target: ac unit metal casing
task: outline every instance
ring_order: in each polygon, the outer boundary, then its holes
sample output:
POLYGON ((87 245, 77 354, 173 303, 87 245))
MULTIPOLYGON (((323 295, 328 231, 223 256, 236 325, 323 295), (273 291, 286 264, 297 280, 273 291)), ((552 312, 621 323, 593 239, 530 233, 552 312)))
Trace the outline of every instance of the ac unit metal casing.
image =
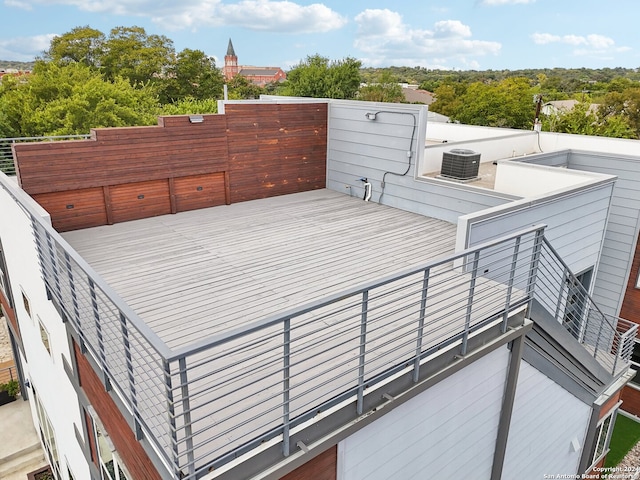
POLYGON ((441 176, 454 179, 467 181, 472 180, 478 177, 481 154, 467 149, 454 149, 448 152, 443 152, 441 171, 441 176))

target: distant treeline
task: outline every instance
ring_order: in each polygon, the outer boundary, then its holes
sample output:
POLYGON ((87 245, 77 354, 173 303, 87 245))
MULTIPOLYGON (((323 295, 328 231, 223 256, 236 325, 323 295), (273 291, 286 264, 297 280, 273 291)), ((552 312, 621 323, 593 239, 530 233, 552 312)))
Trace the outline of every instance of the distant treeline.
POLYGON ((640 81, 640 69, 612 68, 593 69, 581 68, 577 69, 555 68, 508 70, 486 70, 482 71, 470 70, 434 70, 421 67, 397 67, 393 66, 385 68, 364 68, 360 70, 364 82, 368 82, 380 75, 384 71, 388 72, 401 82, 418 85, 425 90, 433 91, 444 82, 449 83, 459 82, 466 83, 482 82, 487 83, 501 81, 507 78, 518 77, 525 77, 534 82, 539 82, 542 74, 548 79, 553 79, 563 92, 576 92, 584 89, 588 89, 594 84, 608 83, 615 78, 626 78, 633 81, 640 81))
POLYGON ((13 69, 21 71, 29 71, 33 70, 35 62, 26 62, 12 61, 0 60, 0 70, 4 70, 13 69))

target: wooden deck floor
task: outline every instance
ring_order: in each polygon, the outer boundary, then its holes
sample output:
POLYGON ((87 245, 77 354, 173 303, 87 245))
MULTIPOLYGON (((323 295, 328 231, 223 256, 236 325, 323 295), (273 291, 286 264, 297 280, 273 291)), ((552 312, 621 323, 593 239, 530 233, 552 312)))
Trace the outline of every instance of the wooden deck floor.
POLYGON ((65 238, 171 348, 181 347, 206 337, 277 312, 287 310, 363 282, 389 274, 454 251, 455 226, 442 221, 367 202, 328 190, 307 192, 199 210, 65 233, 65 238))

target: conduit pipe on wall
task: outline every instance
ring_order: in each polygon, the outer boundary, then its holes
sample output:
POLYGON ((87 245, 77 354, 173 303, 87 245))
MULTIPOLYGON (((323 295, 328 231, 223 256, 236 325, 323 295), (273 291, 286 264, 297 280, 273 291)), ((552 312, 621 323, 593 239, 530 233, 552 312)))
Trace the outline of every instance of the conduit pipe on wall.
POLYGON ((368 180, 368 179, 363 177, 359 179, 364 183, 365 192, 364 193, 363 200, 368 202, 370 200, 372 193, 372 185, 368 180))

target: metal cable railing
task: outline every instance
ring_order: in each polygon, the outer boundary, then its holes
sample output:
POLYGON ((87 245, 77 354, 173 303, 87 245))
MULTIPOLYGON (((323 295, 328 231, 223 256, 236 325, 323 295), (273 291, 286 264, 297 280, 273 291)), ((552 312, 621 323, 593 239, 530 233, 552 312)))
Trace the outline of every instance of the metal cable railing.
POLYGON ((630 363, 634 340, 638 324, 604 314, 598 307, 580 281, 572 272, 546 239, 545 239, 541 253, 535 297, 548 313, 560 322, 574 338, 580 342, 587 350, 610 374, 617 376, 626 370, 630 363))
POLYGON ((10 176, 16 175, 16 167, 15 160, 12 149, 12 145, 16 143, 50 141, 64 140, 85 139, 91 137, 88 135, 70 135, 52 136, 30 137, 0 138, 0 171, 10 176))
POLYGON ((366 396, 400 373, 419 381, 422 366, 441 351, 453 349, 462 356, 468 352, 470 336, 492 324, 506 331, 508 316, 530 304, 534 297, 571 332, 608 371, 619 374, 628 364, 636 327, 604 316, 587 296, 574 301, 573 275, 544 238, 544 226, 533 227, 365 285, 358 286, 288 312, 257 321, 172 352, 123 301, 34 209, 14 195, 30 217, 44 281, 51 299, 102 372, 105 385, 116 392, 134 418, 137 430, 142 431, 176 478, 197 478, 269 442, 281 442, 283 455, 292 453, 291 437, 319 414, 342 405, 353 405, 354 413, 363 414, 366 396))
POLYGON ((528 304, 535 274, 536 252, 542 240, 543 227, 532 228, 423 266, 336 295, 279 316, 271 317, 182 350, 170 352, 139 318, 52 228, 32 213, 31 218, 43 275, 48 292, 64 319, 69 322, 103 374, 105 385, 116 391, 141 429, 176 475, 194 479, 267 441, 280 438, 285 456, 293 449, 289 444, 291 434, 318 413, 344 402, 353 401, 361 414, 365 396, 392 375, 405 370, 416 379, 426 358, 442 349, 453 348, 465 355, 470 335, 489 324, 502 324, 504 331, 509 313, 528 304))
POLYGON ((250 325, 191 349, 175 353, 171 359, 172 371, 180 380, 172 385, 175 420, 173 437, 177 461, 187 478, 194 478, 272 440, 282 441, 284 456, 294 449, 289 442, 292 434, 317 415, 345 402, 354 404, 357 413, 362 414, 365 396, 385 384, 394 374, 405 373, 418 380, 421 365, 440 350, 455 348, 462 356, 467 352, 469 336, 489 324, 501 324, 504 332, 509 314, 529 303, 544 227, 537 227, 351 290, 300 309, 250 325))

